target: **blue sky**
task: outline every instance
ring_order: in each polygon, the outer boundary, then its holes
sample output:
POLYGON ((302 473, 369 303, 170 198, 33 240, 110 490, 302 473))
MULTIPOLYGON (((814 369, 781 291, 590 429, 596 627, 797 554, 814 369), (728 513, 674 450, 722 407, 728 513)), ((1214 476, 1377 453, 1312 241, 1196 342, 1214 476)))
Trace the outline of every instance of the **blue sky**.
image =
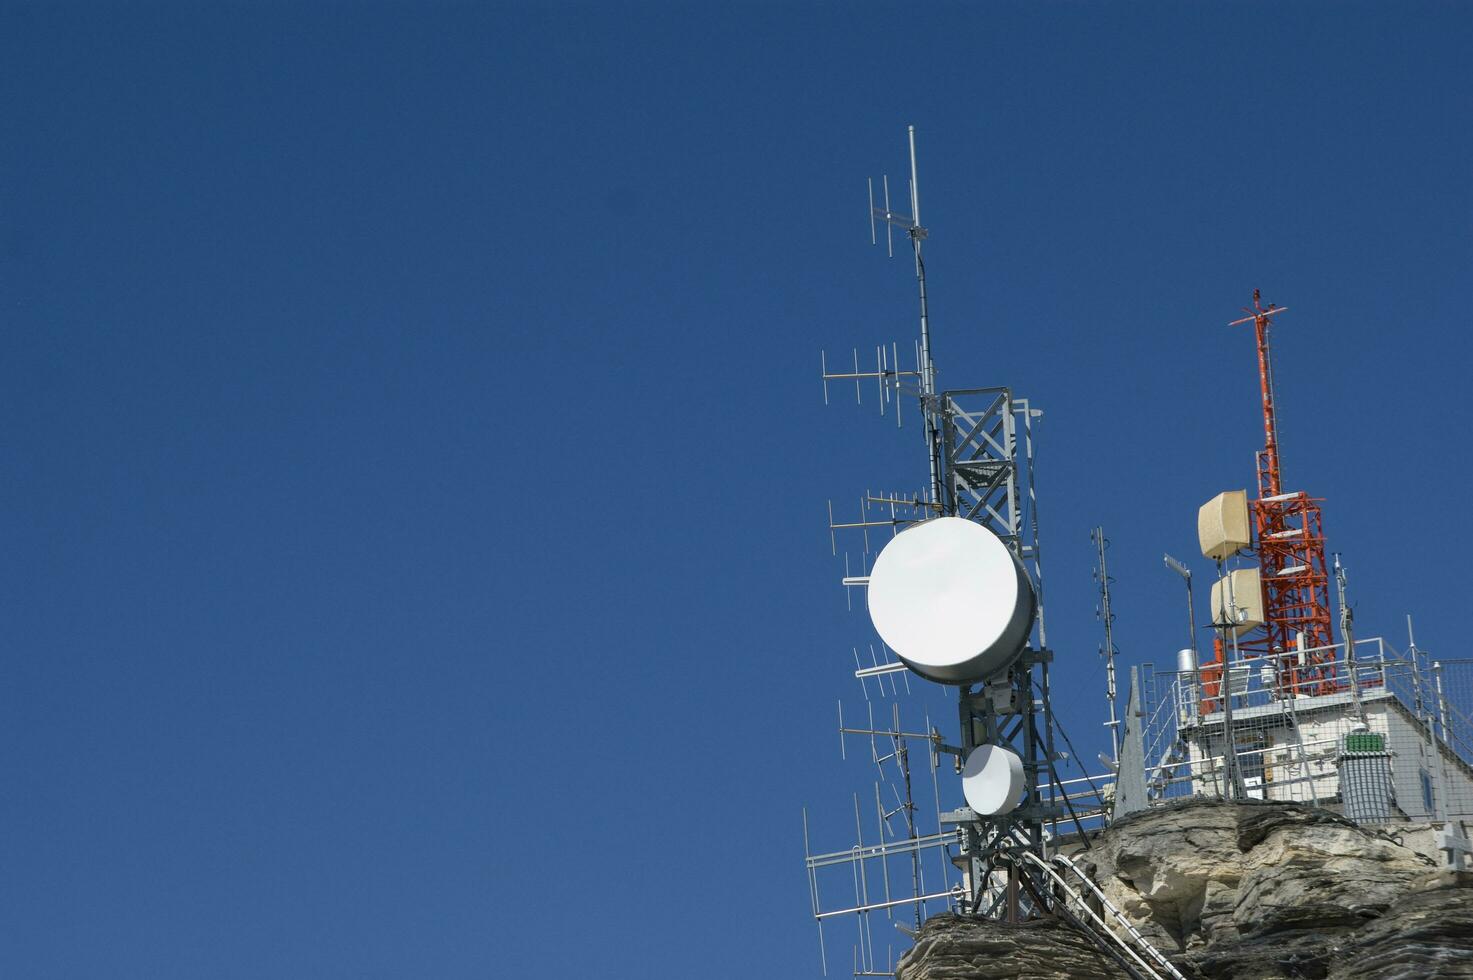
POLYGON ((838 765, 833 702, 855 696, 847 651, 871 638, 862 612, 848 613, 827 540, 825 501, 925 479, 917 436, 820 392, 819 353, 914 337, 912 270, 868 245, 864 178, 904 171, 904 125, 918 126, 937 364, 943 386, 1008 384, 1043 408, 1038 469, 1058 699, 1086 756, 1105 743, 1088 529, 1102 523, 1112 538, 1119 644, 1128 663, 1169 660, 1182 628, 1179 587, 1159 555, 1194 556, 1194 509, 1217 491, 1249 485, 1261 435, 1250 334, 1225 327, 1256 288, 1285 306, 1277 346, 1285 483, 1325 497, 1325 529, 1350 568, 1361 634, 1401 636, 1410 611, 1424 647, 1461 653, 1465 590, 1470 262, 1469 7, 1458 4, 999 4, 960 6, 337 5, 4 5, 0 47, 8 135, 0 149, 0 297, 4 315, 0 711, 0 973, 29 977, 808 976, 818 962, 801 863, 800 807, 813 809, 819 847, 847 847, 849 793, 870 788, 864 769, 838 765))

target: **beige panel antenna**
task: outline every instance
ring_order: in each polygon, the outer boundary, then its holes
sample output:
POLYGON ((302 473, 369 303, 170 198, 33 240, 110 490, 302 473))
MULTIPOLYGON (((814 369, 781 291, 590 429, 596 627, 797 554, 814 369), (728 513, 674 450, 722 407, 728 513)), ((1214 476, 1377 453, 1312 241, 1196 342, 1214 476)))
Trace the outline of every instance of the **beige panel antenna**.
POLYGON ((1223 560, 1248 547, 1252 542, 1248 504, 1245 490, 1223 492, 1199 508, 1198 525, 1199 544, 1204 557, 1216 560, 1223 560))
POLYGON ((1235 623, 1235 633, 1240 636, 1264 623, 1264 606, 1260 572, 1257 567, 1234 570, 1212 585, 1210 601, 1213 625, 1219 627, 1235 623))

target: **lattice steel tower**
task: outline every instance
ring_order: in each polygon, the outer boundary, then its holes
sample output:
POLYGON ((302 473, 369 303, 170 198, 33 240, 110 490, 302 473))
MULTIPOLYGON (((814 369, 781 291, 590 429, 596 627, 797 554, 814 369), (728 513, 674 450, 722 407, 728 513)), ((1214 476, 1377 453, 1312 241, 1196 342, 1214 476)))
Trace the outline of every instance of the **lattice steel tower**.
MULTIPOLYGON (((935 751, 955 756, 957 773, 978 747, 993 746, 1012 752, 1023 762, 1022 791, 1015 807, 995 815, 981 815, 968 808, 941 814, 939 822, 956 826, 963 848, 958 860, 969 886, 958 901, 960 913, 1015 920, 1046 913, 1053 904, 1046 876, 1038 868, 1048 856, 1048 826, 1074 818, 1055 763, 1064 758, 1056 749, 1049 680, 1051 653, 1046 644, 1037 512, 1033 483, 1032 422, 1042 414, 1005 387, 938 390, 932 354, 925 265, 922 246, 928 233, 920 223, 913 126, 909 129, 910 215, 890 208, 888 180, 883 183, 883 205, 876 206, 871 184, 872 242, 877 243, 876 229, 882 224, 893 255, 892 229, 904 233, 912 246, 919 302, 919 338, 915 371, 902 371, 883 348, 877 350, 875 371, 860 370, 857 355, 853 372, 824 372, 824 382, 878 382, 883 403, 887 391, 919 400, 929 464, 929 492, 908 499, 868 496, 865 507, 889 508, 889 517, 831 524, 831 528, 889 529, 894 533, 936 518, 958 518, 980 524, 1004 543, 1027 573, 1036 601, 1031 636, 1010 666, 993 676, 953 682, 959 713, 959 745, 946 745, 938 733, 931 734, 935 751), (908 513, 897 517, 898 504, 908 513)), ((867 583, 868 578, 856 577, 845 582, 867 583)))
POLYGON ((1302 491, 1284 492, 1280 464, 1280 444, 1276 416, 1274 375, 1270 341, 1272 318, 1288 308, 1261 304, 1260 290, 1254 289, 1252 308, 1243 308, 1249 315, 1230 324, 1254 323, 1266 446, 1256 453, 1258 496, 1252 503, 1255 552, 1260 568, 1264 605, 1264 625, 1239 642, 1241 650, 1275 658, 1281 690, 1309 694, 1329 693, 1337 688, 1329 592, 1330 581, 1319 500, 1302 491))

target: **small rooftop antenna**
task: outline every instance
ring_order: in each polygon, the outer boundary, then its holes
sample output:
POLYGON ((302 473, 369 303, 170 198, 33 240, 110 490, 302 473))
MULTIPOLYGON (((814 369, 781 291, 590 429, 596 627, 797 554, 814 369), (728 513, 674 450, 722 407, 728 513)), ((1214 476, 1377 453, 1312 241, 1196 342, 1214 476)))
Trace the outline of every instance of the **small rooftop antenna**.
POLYGON ((1356 721, 1363 725, 1367 722, 1362 698, 1361 683, 1358 674, 1354 642, 1353 611, 1347 599, 1347 575, 1338 552, 1333 554, 1333 568, 1336 582, 1342 638, 1345 648, 1345 660, 1356 721))

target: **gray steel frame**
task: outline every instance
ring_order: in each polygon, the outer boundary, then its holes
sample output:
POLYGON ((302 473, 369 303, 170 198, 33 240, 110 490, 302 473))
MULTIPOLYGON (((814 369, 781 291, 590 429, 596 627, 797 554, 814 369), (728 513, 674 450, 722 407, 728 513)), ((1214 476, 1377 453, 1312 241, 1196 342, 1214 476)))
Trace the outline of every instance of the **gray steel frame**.
POLYGON ((1041 563, 1034 482, 1031 422, 1037 415, 1026 400, 1015 399, 1007 387, 948 390, 931 400, 943 474, 940 514, 975 521, 997 534, 1029 568, 1037 595, 1036 640, 1003 676, 959 688, 960 762, 979 744, 1005 745, 1023 760, 1025 783, 1023 803, 1009 814, 988 818, 963 809, 950 815, 961 831, 972 901, 969 913, 1017 921, 1047 902, 1050 887, 1035 863, 1015 859, 1022 850, 1046 861, 1045 825, 1066 817, 1067 809, 1056 796, 1058 783, 1047 666, 1053 657, 1045 644, 1041 563), (1040 774, 1049 775, 1047 798, 1040 792, 1040 774))
MULTIPOLYGON (((931 350, 925 264, 921 247, 928 234, 920 222, 913 127, 910 131, 910 215, 891 210, 887 180, 883 183, 884 208, 875 207, 871 188, 872 243, 876 224, 904 231, 914 252, 919 306, 919 338, 915 371, 902 371, 893 350, 877 349, 875 372, 861 371, 856 351, 853 372, 829 372, 826 359, 821 362, 826 396, 828 381, 854 381, 858 400, 861 382, 873 379, 879 386, 881 413, 891 395, 917 396, 922 411, 929 468, 929 495, 906 498, 898 494, 863 497, 859 521, 835 523, 830 505, 830 530, 857 528, 865 534, 865 567, 854 577, 846 567, 845 586, 868 585, 868 529, 888 527, 893 534, 908 525, 941 515, 976 521, 993 532, 1011 548, 1032 577, 1036 597, 1035 636, 1007 672, 984 683, 960 686, 958 700, 960 746, 943 745, 939 731, 929 733, 933 752, 953 754, 958 774, 968 754, 982 743, 1006 746, 1022 759, 1025 776, 1024 801, 1008 815, 984 816, 967 809, 939 815, 942 823, 954 825, 964 852, 953 860, 966 870, 971 895, 956 901, 963 913, 1014 921, 1050 911, 1052 904, 1045 826, 1069 818, 1087 841, 1057 772, 1048 670, 1052 655, 1046 646, 1039 526, 1033 480, 1032 421, 1042 414, 1004 387, 937 390, 931 350), (871 520, 869 507, 889 507, 889 519, 871 520)), ((883 903, 870 902, 865 888, 858 889, 854 908, 826 912, 821 909, 814 874, 828 859, 809 855, 805 846, 815 918, 821 923, 829 915, 856 913, 952 896, 952 891, 894 901, 888 895, 883 903)), ((944 846, 949 834, 939 833, 931 838, 912 839, 911 847, 944 846)), ((904 667, 889 663, 855 671, 859 678, 904 667)), ((847 859, 867 860, 861 844, 847 859)))

